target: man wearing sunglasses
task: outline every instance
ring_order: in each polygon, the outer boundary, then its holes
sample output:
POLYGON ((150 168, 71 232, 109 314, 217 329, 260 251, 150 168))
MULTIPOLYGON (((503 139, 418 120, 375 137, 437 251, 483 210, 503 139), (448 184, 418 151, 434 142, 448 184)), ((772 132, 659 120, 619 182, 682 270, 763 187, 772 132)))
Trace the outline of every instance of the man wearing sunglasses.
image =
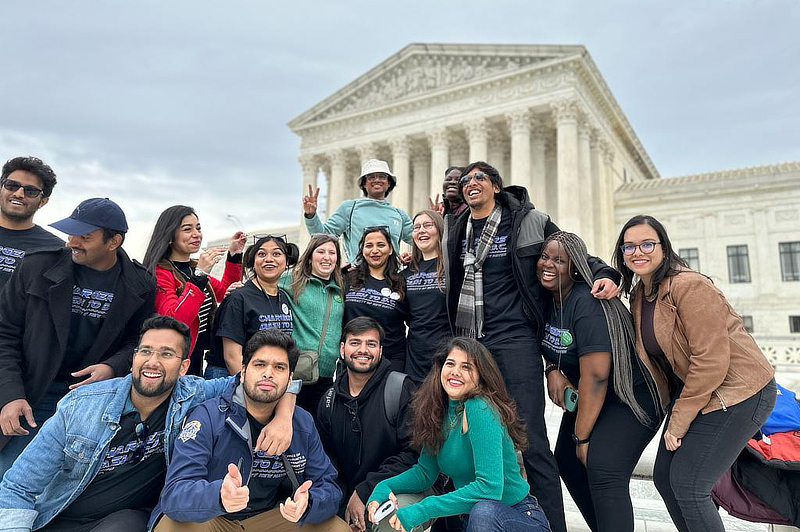
POLYGON ((404 210, 390 205, 386 198, 396 185, 396 178, 389 170, 389 166, 385 161, 370 159, 363 164, 358 184, 365 198, 344 200, 324 224, 317 215, 319 188, 314 191, 309 184, 308 195, 304 196, 302 202, 307 228, 310 234, 327 233, 339 236, 344 235, 344 249, 347 260, 352 263, 358 255, 359 242, 366 228, 373 226, 388 226, 394 250, 399 250, 401 240, 411 245, 412 221, 404 210))
POLYGON ((155 284, 151 275, 138 263, 130 259, 121 246, 128 228, 124 213, 117 204, 106 198, 92 198, 81 203, 68 218, 50 225, 69 235, 67 247, 39 249, 28 253, 0 294, 0 464, 0 473, 5 472, 47 419, 54 414, 57 402, 72 388, 126 374, 130 371, 130 359, 143 321, 153 312, 155 284))
MULTIPOLYGON (((549 445, 544 419, 543 361, 538 340, 544 324, 544 300, 541 295, 543 290, 536 276, 536 265, 545 238, 559 229, 547 215, 535 209, 523 187, 515 186, 504 187, 502 178, 494 167, 480 160, 467 166, 460 179, 460 191, 469 209, 458 216, 447 215, 447 240, 443 242, 446 262, 445 272, 448 291, 448 313, 455 333, 478 339, 488 348, 495 358, 527 428, 529 444, 522 456, 532 494, 538 498, 554 532, 566 532, 566 527, 558 468, 549 445)), ((596 280, 591 292, 597 297, 614 297, 619 274, 600 260, 590 256, 589 262, 596 280)))
POLYGON ((47 247, 63 247, 65 242, 33 222, 33 218, 36 212, 47 203, 56 183, 56 176, 52 169, 37 157, 17 157, 5 162, 0 175, 0 290, 6 284, 27 251, 47 247))
MULTIPOLYGON (((170 317, 155 315, 144 321, 129 376, 75 389, 61 401, 56 413, 19 457, 0 483, 0 530, 60 532, 143 532, 163 487, 170 452, 190 410, 209 398, 220 395, 234 378, 208 380, 186 375, 191 338, 188 326, 170 317)), ((265 431, 260 439, 266 449, 281 449, 270 445, 280 445, 265 431)), ((292 393, 298 392, 296 385, 289 388, 292 393)), ((292 415, 287 410, 276 415, 292 415)))

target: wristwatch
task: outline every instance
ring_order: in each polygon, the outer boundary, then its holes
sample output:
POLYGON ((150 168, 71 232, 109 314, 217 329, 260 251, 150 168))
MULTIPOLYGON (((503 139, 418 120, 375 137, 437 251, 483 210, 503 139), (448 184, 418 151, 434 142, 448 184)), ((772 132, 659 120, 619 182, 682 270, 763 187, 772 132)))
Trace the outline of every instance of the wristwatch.
POLYGON ((197 276, 208 276, 209 274, 209 272, 207 272, 199 268, 195 268, 194 273, 197 276))
POLYGON ((574 433, 573 432, 572 437, 573 442, 577 445, 588 443, 590 440, 591 435, 585 439, 581 440, 574 433))

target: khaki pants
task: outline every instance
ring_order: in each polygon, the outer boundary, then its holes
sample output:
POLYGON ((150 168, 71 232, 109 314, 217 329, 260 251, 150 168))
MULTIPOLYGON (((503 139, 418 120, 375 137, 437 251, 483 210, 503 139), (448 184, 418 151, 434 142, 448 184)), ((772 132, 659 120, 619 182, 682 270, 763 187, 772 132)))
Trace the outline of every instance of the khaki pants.
POLYGON ((173 521, 167 516, 162 517, 155 528, 155 532, 295 532, 299 530, 306 532, 351 532, 350 527, 341 519, 335 516, 321 523, 316 524, 308 523, 300 526, 296 523, 289 522, 282 517, 278 508, 276 508, 241 521, 229 520, 222 517, 218 517, 202 523, 189 523, 173 521))

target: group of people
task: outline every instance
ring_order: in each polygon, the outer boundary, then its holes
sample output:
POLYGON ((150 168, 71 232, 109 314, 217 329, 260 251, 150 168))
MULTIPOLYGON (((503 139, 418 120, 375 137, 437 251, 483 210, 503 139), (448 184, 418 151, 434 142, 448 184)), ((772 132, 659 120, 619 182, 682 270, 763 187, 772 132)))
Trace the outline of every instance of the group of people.
POLYGON ((709 492, 768 417, 776 398, 775 373, 722 293, 702 274, 691 271, 674 250, 663 225, 647 214, 632 218, 621 228, 611 266, 590 255, 579 235, 559 230, 547 214, 535 209, 524 187, 506 186, 496 169, 484 161, 445 170, 441 199, 412 217, 386 200, 398 181, 385 161, 366 161, 358 181, 363 197, 343 202, 324 223, 317 214, 319 190, 310 189, 301 202, 311 240, 302 251, 284 235, 233 235, 227 247, 204 249, 199 215, 189 206, 170 206, 158 218, 141 265, 122 250, 128 223, 120 207, 107 198, 89 198, 52 227, 68 236, 66 243, 32 221, 57 184, 54 171, 36 157, 17 157, 4 164, 0 181, 0 475, 0 530, 161 531, 305 530, 365 532, 369 530, 566 531, 561 479, 593 531, 633 531, 635 521, 628 487, 636 462, 663 423, 653 479, 679 531, 724 530, 709 492), (551 453, 544 420, 546 396, 564 410, 555 450, 551 453), (219 279, 210 274, 221 260, 225 271, 219 279))

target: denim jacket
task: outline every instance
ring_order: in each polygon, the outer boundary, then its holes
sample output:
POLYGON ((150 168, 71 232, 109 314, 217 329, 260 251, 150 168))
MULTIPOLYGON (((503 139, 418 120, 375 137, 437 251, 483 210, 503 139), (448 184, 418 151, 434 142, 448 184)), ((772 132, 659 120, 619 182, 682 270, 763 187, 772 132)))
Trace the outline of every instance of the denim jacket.
MULTIPOLYGON (((110 443, 120 427, 119 422, 130 394, 131 375, 77 388, 67 394, 58 404, 56 414, 44 423, 40 431, 6 473, 0 484, 0 531, 26 532, 43 527, 75 500, 95 477, 110 443)), ((206 400, 222 393, 233 377, 207 381, 198 377, 184 376, 179 378, 171 395, 165 427, 165 447, 171 451, 164 454, 168 465, 173 444, 189 411, 206 400)))

